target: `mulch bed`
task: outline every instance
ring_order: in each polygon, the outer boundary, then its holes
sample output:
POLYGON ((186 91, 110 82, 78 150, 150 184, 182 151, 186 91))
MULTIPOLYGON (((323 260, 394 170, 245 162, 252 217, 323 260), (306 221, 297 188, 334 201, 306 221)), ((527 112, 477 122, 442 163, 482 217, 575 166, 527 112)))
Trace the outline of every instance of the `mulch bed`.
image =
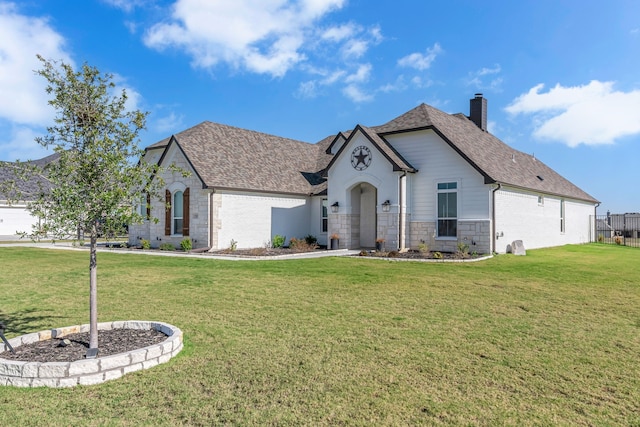
MULTIPOLYGON (((14 347, 15 354, 8 350, 0 354, 1 359, 34 362, 71 362, 84 359, 89 347, 89 332, 65 335, 65 337, 39 341, 34 343, 14 347), (60 344, 65 340, 69 340, 71 344, 64 346, 60 344)), ((113 329, 111 330, 99 330, 98 335, 98 357, 108 356, 131 351, 163 342, 168 336, 164 333, 154 330, 124 329, 113 329)))

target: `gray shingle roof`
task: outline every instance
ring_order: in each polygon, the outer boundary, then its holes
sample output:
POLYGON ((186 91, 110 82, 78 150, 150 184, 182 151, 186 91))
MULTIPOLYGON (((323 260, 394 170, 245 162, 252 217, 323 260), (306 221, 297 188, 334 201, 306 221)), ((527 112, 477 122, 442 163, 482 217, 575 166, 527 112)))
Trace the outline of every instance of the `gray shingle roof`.
MULTIPOLYGON (((178 143, 202 180, 205 187, 293 194, 326 194, 326 182, 322 177, 335 158, 328 152, 337 135, 328 136, 316 144, 312 144, 211 122, 207 121, 149 146, 147 150, 166 148, 170 143, 178 143)), ((358 125, 353 131, 341 132, 349 139, 358 129, 373 142, 391 163, 395 170, 415 171, 408 161, 401 157, 385 139, 386 135, 430 128, 437 133, 484 177, 486 183, 498 183, 538 192, 593 202, 598 201, 533 156, 514 149, 478 127, 463 114, 449 114, 425 104, 421 105, 380 126, 368 127, 358 125)))
MULTIPOLYGON (((0 200, 6 200, 9 198, 13 199, 17 197, 22 201, 31 201, 35 199, 39 192, 50 188, 50 183, 42 177, 37 176, 27 180, 22 179, 15 169, 21 167, 20 164, 11 162, 0 162, 0 182, 5 183, 12 180, 14 183, 14 189, 18 191, 10 194, 4 194, 0 193, 0 200)), ((23 162, 27 169, 30 165, 34 165, 39 168, 43 168, 50 163, 58 159, 60 155, 56 153, 34 161, 23 162)))
POLYGON ((576 186, 539 160, 530 155, 514 149, 489 133, 482 130, 462 114, 449 114, 422 103, 417 107, 383 125, 371 128, 382 136, 419 129, 433 129, 455 150, 485 177, 485 183, 498 183, 549 194, 563 196, 591 202, 598 202, 592 196, 576 186))
POLYGON ((322 190, 323 179, 317 175, 321 145, 312 144, 211 122, 207 121, 177 134, 170 140, 166 139, 147 148, 160 148, 172 143, 178 144, 200 177, 205 187, 212 188, 295 194, 310 194, 322 190))

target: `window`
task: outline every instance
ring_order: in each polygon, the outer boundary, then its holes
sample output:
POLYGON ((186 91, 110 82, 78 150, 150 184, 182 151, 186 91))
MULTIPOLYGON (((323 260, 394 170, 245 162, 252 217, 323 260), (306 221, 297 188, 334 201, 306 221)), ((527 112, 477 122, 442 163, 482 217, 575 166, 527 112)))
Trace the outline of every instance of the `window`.
POLYGON ((149 220, 150 219, 151 211, 151 200, 150 195, 151 194, 147 193, 141 197, 139 209, 139 213, 145 220, 149 220))
POLYGON ((189 236, 189 188, 187 188, 183 191, 176 191, 173 195, 169 189, 165 189, 165 200, 166 204, 165 219, 165 235, 170 236, 168 235, 174 234, 178 235, 189 236))
POLYGON ((143 195, 140 200, 139 204, 138 213, 142 216, 146 218, 147 206, 146 200, 146 196, 144 195, 143 195))
POLYGON ((455 182, 437 183, 437 225, 438 237, 457 237, 457 183, 455 182))
POLYGON ((322 232, 326 233, 328 230, 328 200, 326 199, 322 199, 321 210, 322 232))
POLYGON ((183 226, 183 191, 176 191, 173 196, 172 210, 173 228, 173 234, 182 234, 183 226))
POLYGON ((561 233, 564 233, 566 224, 565 223, 565 200, 561 200, 560 205, 560 229, 561 233))

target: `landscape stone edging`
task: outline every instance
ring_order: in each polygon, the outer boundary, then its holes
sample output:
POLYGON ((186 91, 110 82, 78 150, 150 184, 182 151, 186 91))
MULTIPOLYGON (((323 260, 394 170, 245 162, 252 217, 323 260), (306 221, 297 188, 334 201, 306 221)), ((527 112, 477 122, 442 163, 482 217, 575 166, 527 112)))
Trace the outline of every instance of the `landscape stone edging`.
MULTIPOLYGON (((160 343, 123 353, 92 359, 86 359, 70 362, 33 362, 9 360, 0 358, 0 386, 35 387, 72 387, 78 385, 92 385, 119 378, 131 372, 143 369, 147 369, 168 361, 183 349, 183 335, 180 329, 172 325, 160 322, 142 321, 116 321, 99 323, 98 330, 129 329, 155 330, 166 334, 168 338, 160 343)), ((84 324, 36 332, 12 338, 8 342, 14 348, 39 341, 55 338, 59 338, 75 333, 89 332, 89 324, 84 324)), ((0 347, 0 355, 10 349, 3 343, 0 347)))

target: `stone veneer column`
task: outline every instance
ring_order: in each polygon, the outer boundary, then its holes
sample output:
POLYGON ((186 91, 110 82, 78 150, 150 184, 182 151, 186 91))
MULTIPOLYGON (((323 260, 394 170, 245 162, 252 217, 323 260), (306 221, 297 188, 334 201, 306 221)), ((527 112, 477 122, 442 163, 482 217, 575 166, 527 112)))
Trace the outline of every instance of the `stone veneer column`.
POLYGON ((393 212, 383 212, 377 214, 377 238, 381 238, 385 239, 385 248, 388 250, 394 250, 399 248, 398 231, 399 224, 398 223, 399 218, 397 213, 393 212))
POLYGON ((219 239, 219 232, 222 226, 222 224, 219 215, 220 208, 222 207, 222 195, 218 193, 212 193, 210 196, 209 228, 211 235, 210 237, 211 241, 211 246, 212 250, 221 249, 219 239))

